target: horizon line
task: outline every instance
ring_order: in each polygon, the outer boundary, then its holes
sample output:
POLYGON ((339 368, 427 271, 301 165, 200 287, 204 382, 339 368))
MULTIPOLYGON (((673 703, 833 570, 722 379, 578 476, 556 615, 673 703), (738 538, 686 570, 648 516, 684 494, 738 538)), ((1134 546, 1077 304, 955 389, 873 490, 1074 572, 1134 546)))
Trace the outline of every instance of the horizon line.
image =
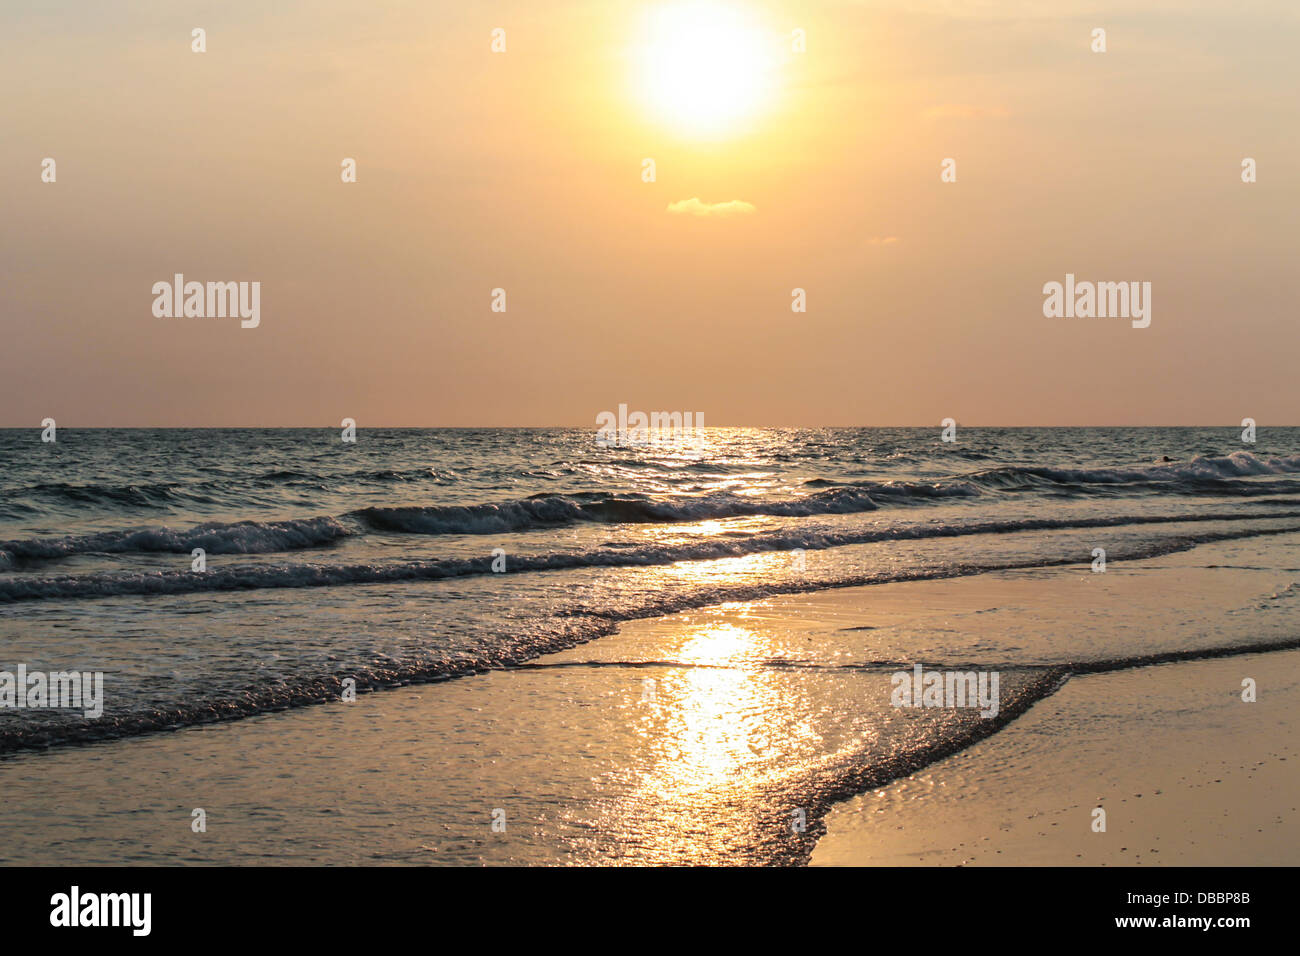
MULTIPOLYGON (((344 426, 337 424, 259 425, 67 425, 58 423, 59 430, 336 430, 344 426)), ((1188 424, 966 424, 956 420, 956 427, 966 429, 1071 429, 1124 428, 1135 429, 1156 428, 1217 429, 1234 430, 1243 427, 1240 423, 1188 424)), ((356 430, 599 430, 595 424, 576 425, 562 424, 532 425, 418 425, 358 424, 356 430)), ((694 427, 703 429, 944 429, 943 423, 923 424, 827 424, 819 425, 717 424, 694 427)), ((42 430, 42 424, 26 425, 0 425, 0 431, 42 430)), ((1299 428, 1300 424, 1275 424, 1261 425, 1256 422, 1255 429, 1274 428, 1299 428)))

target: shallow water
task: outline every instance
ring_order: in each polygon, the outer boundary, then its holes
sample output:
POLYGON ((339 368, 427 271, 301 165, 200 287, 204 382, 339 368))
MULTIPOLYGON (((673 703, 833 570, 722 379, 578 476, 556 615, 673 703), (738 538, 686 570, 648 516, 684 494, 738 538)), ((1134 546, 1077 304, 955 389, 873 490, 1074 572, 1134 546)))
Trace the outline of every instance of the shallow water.
MULTIPOLYGON (((791 594, 626 622, 616 634, 520 665, 461 680, 401 688, 340 702, 86 746, 14 753, 1 762, 8 835, 0 855, 5 862, 536 864, 549 863, 799 863, 808 860, 836 803, 924 768, 945 788, 939 758, 1021 727, 1019 715, 1083 675, 1118 668, 1120 677, 1196 666, 1139 667, 1148 662, 1216 657, 1234 668, 1214 693, 1235 700, 1243 661, 1271 699, 1283 700, 1268 663, 1295 651, 1250 655, 1249 647, 1296 647, 1292 586, 1299 575, 1300 533, 1209 544, 1157 558, 1115 564, 1103 575, 1080 565, 791 594), (999 672, 999 714, 988 720, 969 709, 893 707, 893 674, 914 665, 999 672), (196 807, 208 814, 206 832, 189 828, 196 807)), ((1054 784, 1085 788, 1095 774, 1087 760, 1071 771, 1070 753, 1092 754, 1091 731, 1143 707, 1124 681, 1099 683, 1085 722, 1059 723, 1011 763, 1025 770, 1046 754, 1058 755, 1054 784)), ((1170 720, 1198 723, 1206 690, 1190 685, 1176 715, 1164 706, 1134 722, 1156 751, 1170 720)), ((1249 708, 1254 738, 1271 734, 1270 710, 1249 708)))
POLYGON ((860 584, 1089 562, 1099 546, 1112 562, 1177 551, 1213 540, 1249 540, 1300 527, 1300 429, 1265 429, 1256 445, 1243 445, 1236 429, 961 429, 958 443, 943 443, 937 429, 707 429, 696 443, 666 438, 647 447, 601 448, 587 430, 360 430, 356 443, 343 443, 337 430, 60 430, 52 445, 33 429, 0 431, 0 667, 105 672, 105 714, 93 722, 71 712, 0 710, 0 749, 137 733, 337 698, 343 680, 353 678, 362 689, 444 677, 527 660, 613 631, 619 621, 729 601, 860 584), (206 550, 206 571, 191 570, 193 548, 206 550))

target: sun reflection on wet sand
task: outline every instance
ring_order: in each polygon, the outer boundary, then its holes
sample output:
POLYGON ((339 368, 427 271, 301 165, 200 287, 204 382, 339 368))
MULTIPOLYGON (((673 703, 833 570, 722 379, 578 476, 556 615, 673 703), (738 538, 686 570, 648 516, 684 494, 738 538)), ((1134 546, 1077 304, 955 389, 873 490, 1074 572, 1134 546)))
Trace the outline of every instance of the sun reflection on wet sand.
POLYGON ((675 796, 728 784, 753 757, 754 738, 765 729, 760 718, 771 709, 773 686, 751 667, 726 667, 735 660, 752 657, 760 636, 742 628, 724 624, 699 630, 687 639, 676 658, 687 664, 706 665, 674 669, 665 675, 656 689, 654 711, 645 730, 654 734, 661 754, 642 787, 659 796, 675 796))
POLYGON ((812 754, 820 738, 812 729, 804 695, 791 688, 787 675, 756 663, 771 654, 770 642, 760 633, 734 623, 714 622, 689 632, 672 658, 686 666, 666 668, 654 675, 638 725, 638 735, 648 749, 635 785, 610 811, 653 837, 645 842, 656 858, 703 861, 723 858, 735 845, 750 841, 755 827, 778 828, 781 808, 767 806, 760 796, 776 776, 796 771, 812 754))

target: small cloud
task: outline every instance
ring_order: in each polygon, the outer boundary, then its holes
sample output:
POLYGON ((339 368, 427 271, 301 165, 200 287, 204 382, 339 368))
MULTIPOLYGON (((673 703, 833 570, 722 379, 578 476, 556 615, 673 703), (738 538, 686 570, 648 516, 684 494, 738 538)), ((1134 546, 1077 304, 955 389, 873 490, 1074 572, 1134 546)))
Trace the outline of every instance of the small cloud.
POLYGON ((707 217, 727 217, 737 215, 747 215, 756 212, 756 207, 750 203, 738 200, 716 203, 705 203, 696 197, 671 203, 667 207, 667 213, 677 215, 687 215, 707 217))
POLYGON ((1010 115, 1004 107, 986 107, 949 103, 931 107, 923 112, 923 116, 929 119, 969 119, 992 118, 1004 118, 1010 115))
POLYGON ((872 246, 887 246, 899 243, 902 240, 896 236, 875 236, 868 239, 867 243, 872 246))

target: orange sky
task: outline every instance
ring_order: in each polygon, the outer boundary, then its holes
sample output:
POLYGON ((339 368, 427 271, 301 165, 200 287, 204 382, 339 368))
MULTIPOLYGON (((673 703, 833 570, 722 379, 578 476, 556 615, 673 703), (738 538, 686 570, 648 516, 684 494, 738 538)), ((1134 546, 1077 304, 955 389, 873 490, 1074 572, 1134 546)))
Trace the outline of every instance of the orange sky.
POLYGON ((591 425, 602 409, 697 410, 708 424, 1083 424, 1296 424, 1299 335, 1291 281, 1300 208, 1297 67, 1300 15, 1293 3, 1149 2, 726 2, 771 45, 766 94, 745 121, 703 130, 653 106, 638 81, 647 11, 678 3, 589 2, 80 2, 0 8, 0 297, 0 425, 300 425, 591 425), (1042 285, 1065 277, 1152 283, 1152 326, 1136 330, 1124 319, 1044 319, 1042 285), (197 281, 260 281, 261 321, 155 318, 151 286, 180 272, 197 281), (1242 157, 1258 160, 1258 183, 1241 183, 1242 157), (342 158, 357 159, 358 183, 340 182, 342 158), (191 53, 192 28, 207 30, 207 53, 191 53), (957 160, 957 183, 939 181, 944 157, 957 160), (1090 51, 1092 28, 1107 29, 1107 52, 1090 51), (57 160, 57 182, 41 183, 42 158, 57 160), (697 215, 707 204, 734 202, 730 215, 697 215), (808 312, 791 312, 793 288, 806 289, 808 312), (507 290, 507 312, 490 311, 493 288, 507 290), (506 29, 506 53, 490 51, 494 27, 506 29), (789 50, 794 29, 806 31, 807 52, 789 50), (645 157, 656 160, 656 182, 641 181, 645 157))

